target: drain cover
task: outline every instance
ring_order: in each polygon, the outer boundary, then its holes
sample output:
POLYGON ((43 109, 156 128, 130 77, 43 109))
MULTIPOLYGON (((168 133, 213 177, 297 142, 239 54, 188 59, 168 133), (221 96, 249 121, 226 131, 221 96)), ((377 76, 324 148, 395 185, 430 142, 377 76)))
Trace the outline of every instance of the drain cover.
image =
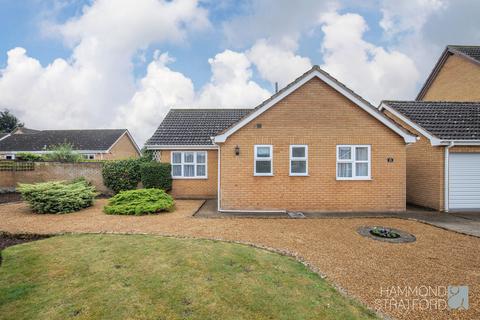
POLYGON ((301 212, 287 212, 289 216, 289 217, 294 218, 305 218, 305 215, 301 212))

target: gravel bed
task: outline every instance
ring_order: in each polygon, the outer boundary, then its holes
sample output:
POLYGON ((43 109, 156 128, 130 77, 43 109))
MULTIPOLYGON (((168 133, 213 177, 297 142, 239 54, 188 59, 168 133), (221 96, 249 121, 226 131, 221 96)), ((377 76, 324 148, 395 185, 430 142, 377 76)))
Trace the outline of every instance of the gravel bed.
POLYGON ((190 200, 178 200, 175 212, 149 216, 112 216, 103 214, 102 209, 107 200, 96 200, 95 206, 75 213, 63 215, 38 215, 31 213, 25 203, 0 204, 0 230, 16 233, 50 234, 75 232, 90 233, 139 233, 217 239, 251 244, 292 255, 303 261, 348 295, 355 297, 373 309, 377 308, 389 317, 401 319, 480 319, 480 238, 463 235, 413 221, 386 218, 318 219, 213 219, 193 218, 192 215, 204 201, 190 200), (414 309, 379 307, 379 299, 385 298, 385 288, 408 286, 412 288, 424 286, 433 287, 451 285, 469 285, 469 309, 465 311, 412 308, 414 309), (369 239, 357 234, 356 229, 368 225, 384 225, 416 235, 416 241, 399 245, 369 239))

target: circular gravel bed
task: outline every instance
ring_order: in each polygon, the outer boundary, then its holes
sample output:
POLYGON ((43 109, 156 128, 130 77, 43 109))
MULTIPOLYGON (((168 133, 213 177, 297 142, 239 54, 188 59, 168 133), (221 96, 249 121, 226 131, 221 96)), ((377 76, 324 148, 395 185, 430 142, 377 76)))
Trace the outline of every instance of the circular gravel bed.
POLYGON ((358 228, 357 231, 360 235, 376 240, 387 242, 396 243, 407 243, 416 241, 416 237, 413 235, 404 231, 398 229, 392 228, 388 228, 380 226, 365 226, 358 228), (385 228, 390 230, 399 235, 399 237, 395 238, 390 238, 377 236, 372 234, 371 231, 375 228, 385 228))

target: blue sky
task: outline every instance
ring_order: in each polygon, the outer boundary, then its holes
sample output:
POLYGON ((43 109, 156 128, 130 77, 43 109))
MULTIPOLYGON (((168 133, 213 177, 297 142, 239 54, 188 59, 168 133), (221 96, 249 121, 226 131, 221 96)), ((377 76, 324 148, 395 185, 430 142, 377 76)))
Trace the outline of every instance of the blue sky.
POLYGON ((307 0, 295 2, 286 0, 250 0, 246 1, 180 0, 173 1, 153 0, 66 0, 28 1, 0 0, 0 108, 8 108, 31 127, 41 128, 128 127, 142 144, 160 122, 170 107, 253 107, 271 94, 274 81, 283 86, 317 64, 376 105, 383 99, 413 99, 446 44, 480 44, 478 16, 480 5, 477 1, 459 0, 368 0, 364 1, 342 0, 307 0))

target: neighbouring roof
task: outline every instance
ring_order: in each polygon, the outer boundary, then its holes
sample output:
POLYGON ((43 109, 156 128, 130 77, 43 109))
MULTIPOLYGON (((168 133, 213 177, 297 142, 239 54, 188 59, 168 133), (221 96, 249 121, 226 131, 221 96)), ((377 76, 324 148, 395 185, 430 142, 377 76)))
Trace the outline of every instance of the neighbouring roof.
POLYGON ((480 64, 480 46, 466 45, 448 45, 445 49, 435 65, 432 71, 425 82, 415 100, 421 100, 425 95, 428 89, 443 66, 448 57, 454 54, 460 55, 473 63, 480 64))
POLYGON ((8 135, 8 133, 0 133, 0 140, 8 135))
POLYGON ((442 140, 480 140, 480 102, 456 102, 434 101, 383 101, 382 106, 391 108, 428 132, 435 137, 442 140))
POLYGON ((12 134, 0 141, 0 151, 25 151, 29 152, 38 151, 44 151, 55 145, 65 143, 69 143, 73 145, 74 150, 80 151, 84 150, 95 151, 107 151, 124 133, 128 132, 127 129, 97 129, 75 130, 38 130, 28 129, 21 131, 25 133, 12 134))
POLYGON ((146 146, 171 145, 214 145, 210 138, 223 130, 229 127, 240 119, 254 109, 171 109, 151 138, 146 142, 146 146))

